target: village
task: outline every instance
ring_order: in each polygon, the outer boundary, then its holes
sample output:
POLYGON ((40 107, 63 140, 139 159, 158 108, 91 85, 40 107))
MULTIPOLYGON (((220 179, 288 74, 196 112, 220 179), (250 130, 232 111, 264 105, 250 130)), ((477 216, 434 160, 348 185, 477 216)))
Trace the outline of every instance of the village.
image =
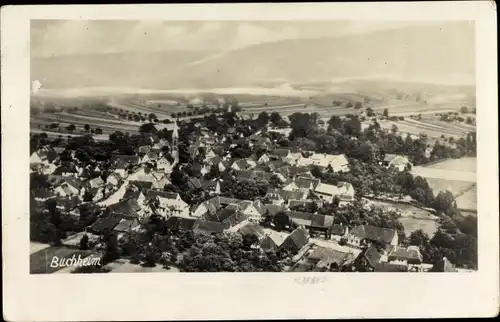
MULTIPOLYGON (((349 158, 344 154, 330 154, 304 150, 300 148, 279 146, 275 137, 292 128, 281 120, 275 124, 238 134, 235 127, 229 126, 225 134, 214 133, 202 122, 191 122, 178 121, 141 125, 143 141, 126 154, 113 153, 109 159, 91 160, 80 151, 51 145, 40 146, 30 157, 32 178, 31 197, 31 210, 50 216, 57 212, 64 222, 76 222, 78 227, 61 228, 65 233, 49 242, 72 249, 106 253, 113 235, 116 245, 130 244, 131 236, 150 231, 151 222, 162 227, 153 228, 152 235, 168 229, 170 242, 191 236, 202 236, 205 241, 222 236, 239 236, 244 242, 242 247, 256 254, 273 254, 273 271, 352 271, 401 272, 455 271, 454 265, 445 257, 434 263, 425 263, 419 247, 400 240, 406 237, 396 227, 378 226, 362 220, 354 223, 337 220, 336 215, 344 209, 361 208, 368 213, 372 211, 369 205, 364 203, 350 181, 322 182, 320 174, 345 175, 351 172, 349 158), (243 145, 253 153, 239 152, 243 145), (33 177, 43 182, 34 184, 33 177), (193 133, 186 137, 187 128, 193 133)), ((162 263, 167 267, 183 267, 177 263, 187 262, 186 256, 166 247, 167 251, 158 250, 156 256, 138 255, 139 251, 128 255, 135 263, 152 266, 162 263)), ((407 156, 387 154, 376 166, 398 173, 406 173, 413 167, 407 156)), ((109 141, 118 141, 123 134, 118 132, 109 141)), ((186 271, 205 271, 201 263, 195 268, 186 271)), ((114 254, 109 262, 126 256, 114 254)), ((236 114, 228 110, 225 115, 235 118, 236 114)), ((222 122, 225 116, 212 116, 222 122)))

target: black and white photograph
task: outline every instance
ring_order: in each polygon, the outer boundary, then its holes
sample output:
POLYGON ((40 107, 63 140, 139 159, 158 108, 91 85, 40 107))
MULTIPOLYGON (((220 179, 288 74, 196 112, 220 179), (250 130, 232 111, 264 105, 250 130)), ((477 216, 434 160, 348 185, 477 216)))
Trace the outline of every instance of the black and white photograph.
MULTIPOLYGON (((30 279, 49 274, 88 281, 143 276, 150 278, 200 278, 208 273, 238 273, 240 279, 259 273, 269 279, 291 277, 297 287, 327 287, 329 279, 363 273, 385 280, 431 276, 471 276, 491 266, 480 265, 481 246, 481 235, 477 220, 499 216, 480 202, 479 193, 497 192, 479 179, 482 159, 498 162, 497 146, 490 146, 491 156, 479 153, 477 133, 494 102, 479 98, 486 75, 478 71, 478 21, 473 18, 413 20, 336 18, 296 19, 291 16, 254 18, 217 16, 212 9, 203 20, 196 16, 177 19, 131 15, 125 10, 122 18, 51 15, 30 18, 24 54, 29 56, 29 90, 22 94, 29 107, 28 142, 16 141, 29 149, 29 170, 18 167, 19 176, 29 175, 29 191, 17 189, 21 201, 30 203, 26 214, 10 214, 26 219, 29 235, 16 236, 29 242, 29 251, 16 254, 28 261, 30 279)), ((487 133, 478 137, 488 146, 487 133)), ((499 177, 496 167, 488 175, 499 177)))
POLYGON ((414 23, 335 21, 237 21, 119 21, 31 20, 30 185, 30 273, 161 272, 447 272, 477 270, 476 125, 474 26, 473 21, 414 23))

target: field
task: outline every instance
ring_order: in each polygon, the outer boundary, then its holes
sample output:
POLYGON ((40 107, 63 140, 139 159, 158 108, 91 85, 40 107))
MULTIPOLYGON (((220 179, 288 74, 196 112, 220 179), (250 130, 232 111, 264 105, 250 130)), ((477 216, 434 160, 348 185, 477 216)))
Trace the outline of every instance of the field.
POLYGON ((435 216, 428 211, 408 204, 398 203, 393 203, 376 200, 364 199, 368 204, 372 204, 387 209, 391 209, 400 212, 401 216, 399 220, 404 226, 406 235, 409 236, 412 232, 416 230, 421 229, 431 237, 434 235, 438 227, 438 223, 435 216))
POLYGON ((436 195, 439 191, 448 190, 456 197, 457 205, 459 209, 464 209, 473 211, 477 209, 477 189, 476 185, 477 181, 476 174, 477 161, 476 158, 461 158, 459 159, 450 159, 427 166, 423 167, 414 167, 412 171, 413 175, 419 175, 426 178, 430 186, 436 195))
POLYGON ((459 209, 473 210, 477 210, 477 187, 475 184, 473 187, 458 197, 456 199, 457 205, 459 209))

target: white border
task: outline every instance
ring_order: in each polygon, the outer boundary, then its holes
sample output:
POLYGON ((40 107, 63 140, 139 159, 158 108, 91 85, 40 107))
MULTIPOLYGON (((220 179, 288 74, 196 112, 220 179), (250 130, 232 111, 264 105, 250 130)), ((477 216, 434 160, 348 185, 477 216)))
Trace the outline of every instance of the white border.
POLYGON ((2 200, 4 318, 11 321, 132 320, 274 318, 433 317, 476 317, 497 315, 499 308, 498 194, 497 79, 495 3, 486 1, 444 2, 274 4, 158 5, 14 6, 3 6, 1 12, 2 78, 2 200), (28 268, 28 201, 29 81, 29 19, 225 20, 307 20, 330 19, 357 20, 474 20, 476 24, 478 151, 479 271, 475 273, 437 274, 358 274, 324 273, 306 274, 327 276, 326 282, 313 285, 301 285, 293 280, 305 274, 294 273, 196 274, 176 274, 36 275, 30 276, 28 268))

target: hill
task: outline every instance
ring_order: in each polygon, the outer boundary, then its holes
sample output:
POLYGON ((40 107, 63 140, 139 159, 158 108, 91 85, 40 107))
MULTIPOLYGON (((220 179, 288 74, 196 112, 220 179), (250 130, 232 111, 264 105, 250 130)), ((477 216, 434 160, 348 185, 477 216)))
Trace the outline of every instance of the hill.
POLYGON ((32 60, 32 80, 41 79, 46 88, 57 88, 99 86, 148 88, 162 89, 189 88, 206 88, 236 86, 247 86, 266 79, 281 79, 292 83, 307 83, 315 81, 329 81, 336 78, 351 77, 363 77, 369 75, 396 75, 401 78, 409 77, 438 82, 454 81, 470 83, 474 81, 475 69, 474 29, 470 25, 462 23, 447 23, 434 26, 420 27, 411 27, 338 37, 327 38, 286 40, 256 45, 220 53, 171 51, 142 54, 115 54, 55 57, 32 60))

